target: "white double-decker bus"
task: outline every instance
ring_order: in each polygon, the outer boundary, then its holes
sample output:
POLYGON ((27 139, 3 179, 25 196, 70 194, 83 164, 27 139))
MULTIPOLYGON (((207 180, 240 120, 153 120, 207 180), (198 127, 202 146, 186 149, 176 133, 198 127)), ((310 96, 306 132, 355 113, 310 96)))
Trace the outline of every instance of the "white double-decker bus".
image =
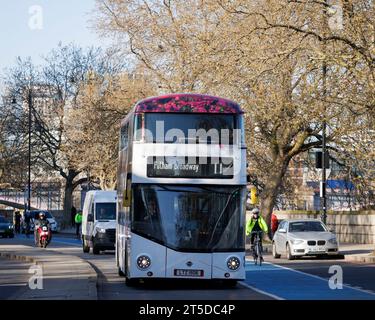
POLYGON ((117 222, 116 243, 116 259, 119 275, 126 277, 126 283, 130 285, 139 279, 159 278, 223 279, 227 284, 234 285, 237 280, 245 279, 245 221, 246 199, 246 149, 244 138, 243 113, 238 104, 226 99, 206 95, 188 94, 174 94, 145 99, 135 105, 121 124, 119 153, 117 222))

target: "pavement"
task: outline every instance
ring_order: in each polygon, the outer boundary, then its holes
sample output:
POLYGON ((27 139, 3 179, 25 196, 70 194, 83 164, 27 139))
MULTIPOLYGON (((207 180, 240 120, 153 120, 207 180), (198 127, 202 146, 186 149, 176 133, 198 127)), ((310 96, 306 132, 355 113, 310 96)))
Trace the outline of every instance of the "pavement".
POLYGON ((375 256, 374 252, 375 248, 375 244, 344 244, 340 245, 340 247, 341 252, 345 255, 345 260, 348 261, 353 262, 366 263, 375 264, 375 256))
MULTIPOLYGON (((24 283, 24 290, 18 290, 15 299, 29 300, 30 299, 86 300, 97 300, 97 274, 90 264, 77 256, 69 256, 58 253, 24 245, 3 245, 1 246, 0 257, 13 260, 17 260, 29 265, 28 274, 29 272, 28 281, 24 283), (36 288, 32 289, 33 284, 40 283, 40 289, 36 288), (35 279, 41 275, 42 282, 39 282, 35 279)), ((6 287, 6 283, 2 285, 6 287)))
MULTIPOLYGON (((349 262, 353 262, 373 264, 375 263, 375 257, 374 252, 375 248, 375 244, 359 244, 343 243, 339 245, 340 251, 338 256, 335 257, 339 259, 344 259, 349 262)), ((263 246, 263 250, 265 254, 272 254, 272 245, 266 242, 263 246)), ((251 255, 250 244, 246 244, 246 255, 251 255)))

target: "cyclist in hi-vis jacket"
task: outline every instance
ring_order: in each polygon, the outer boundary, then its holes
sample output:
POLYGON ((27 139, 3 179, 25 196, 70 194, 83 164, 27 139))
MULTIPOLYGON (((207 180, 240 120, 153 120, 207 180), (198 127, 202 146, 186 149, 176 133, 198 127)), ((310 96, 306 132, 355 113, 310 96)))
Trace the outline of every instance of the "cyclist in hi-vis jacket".
MULTIPOLYGON (((254 208, 251 212, 252 216, 250 220, 247 222, 246 227, 246 235, 251 237, 250 238, 251 244, 251 249, 253 250, 254 239, 256 234, 254 233, 257 231, 261 231, 265 233, 269 232, 268 231, 268 227, 264 219, 260 216, 258 208, 254 208)), ((262 247, 262 236, 260 236, 260 243, 262 247)))

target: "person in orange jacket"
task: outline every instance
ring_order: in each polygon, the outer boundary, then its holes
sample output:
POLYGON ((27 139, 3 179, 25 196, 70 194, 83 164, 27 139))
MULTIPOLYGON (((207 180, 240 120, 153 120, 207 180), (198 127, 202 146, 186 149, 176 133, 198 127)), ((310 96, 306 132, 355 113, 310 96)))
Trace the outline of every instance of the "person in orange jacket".
POLYGON ((279 224, 278 219, 274 212, 272 212, 271 219, 271 226, 272 236, 274 235, 277 229, 279 224))

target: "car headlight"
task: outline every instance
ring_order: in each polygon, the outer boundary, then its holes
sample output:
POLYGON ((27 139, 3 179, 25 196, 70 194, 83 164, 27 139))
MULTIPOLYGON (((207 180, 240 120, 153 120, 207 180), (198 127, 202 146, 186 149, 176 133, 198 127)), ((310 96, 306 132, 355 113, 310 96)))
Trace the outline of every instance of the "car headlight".
POLYGON ((328 242, 332 244, 337 245, 337 241, 336 237, 334 237, 328 240, 328 242))
POLYGON ((151 258, 146 255, 142 255, 137 258, 137 266, 142 270, 144 270, 150 267, 151 263, 151 258))
POLYGON ((106 229, 102 228, 96 228, 96 231, 99 233, 105 233, 106 231, 106 229))
POLYGON ((241 265, 240 260, 239 258, 232 256, 234 257, 230 257, 227 261, 227 265, 228 269, 233 270, 231 271, 237 270, 240 266, 241 265))
POLYGON ((294 245, 302 244, 304 241, 299 239, 293 239, 289 241, 294 245))
POLYGON ((9 229, 13 229, 14 228, 13 225, 9 225, 8 227, 9 229))

